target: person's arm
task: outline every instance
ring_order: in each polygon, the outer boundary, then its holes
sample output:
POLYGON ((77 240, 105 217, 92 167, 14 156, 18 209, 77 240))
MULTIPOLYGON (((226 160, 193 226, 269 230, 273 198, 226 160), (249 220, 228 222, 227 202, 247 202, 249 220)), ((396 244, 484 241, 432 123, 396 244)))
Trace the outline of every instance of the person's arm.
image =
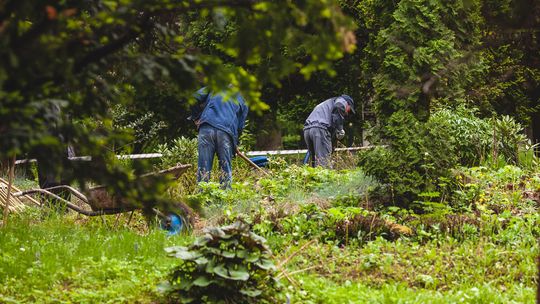
POLYGON ((337 139, 341 139, 344 137, 345 133, 343 129, 344 119, 346 111, 346 107, 345 103, 338 99, 338 100, 335 101, 333 110, 332 111, 332 127, 335 131, 337 139))
POLYGON ((242 96, 239 96, 238 100, 240 108, 239 112, 237 113, 238 123, 238 139, 239 139, 242 133, 245 126, 245 122, 247 118, 248 113, 248 109, 242 96))
POLYGON ((199 90, 194 94, 194 98, 196 99, 196 103, 192 106, 190 108, 191 115, 190 115, 189 119, 193 121, 197 126, 198 128, 199 124, 198 123, 203 111, 206 106, 210 93, 206 92, 206 88, 203 88, 199 90))

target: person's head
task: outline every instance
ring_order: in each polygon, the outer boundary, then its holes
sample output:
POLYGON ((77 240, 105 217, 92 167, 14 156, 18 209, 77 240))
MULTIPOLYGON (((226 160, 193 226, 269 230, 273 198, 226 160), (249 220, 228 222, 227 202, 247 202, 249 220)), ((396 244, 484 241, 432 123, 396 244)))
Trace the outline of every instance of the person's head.
POLYGON ((356 113, 354 107, 354 100, 348 95, 342 95, 341 97, 346 100, 346 113, 349 114, 349 112, 356 113))

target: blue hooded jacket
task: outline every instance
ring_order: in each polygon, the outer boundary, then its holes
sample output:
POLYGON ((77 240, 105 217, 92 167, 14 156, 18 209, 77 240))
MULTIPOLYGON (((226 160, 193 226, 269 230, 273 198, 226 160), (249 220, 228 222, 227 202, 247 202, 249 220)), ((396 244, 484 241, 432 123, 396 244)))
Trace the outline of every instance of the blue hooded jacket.
POLYGON ((206 87, 196 91, 195 98, 197 99, 198 103, 192 110, 191 118, 195 121, 199 120, 200 124, 201 125, 206 123, 231 135, 234 140, 235 145, 238 145, 239 138, 245 125, 246 117, 247 119, 248 110, 244 99, 240 94, 236 94, 232 99, 225 100, 223 95, 219 93, 215 94, 207 91, 206 87))

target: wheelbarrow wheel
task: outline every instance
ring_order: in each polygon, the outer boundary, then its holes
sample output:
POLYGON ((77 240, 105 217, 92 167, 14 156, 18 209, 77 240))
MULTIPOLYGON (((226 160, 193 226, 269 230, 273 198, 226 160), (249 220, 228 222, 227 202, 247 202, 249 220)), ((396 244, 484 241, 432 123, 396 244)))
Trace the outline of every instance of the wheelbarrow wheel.
POLYGON ((160 226, 162 229, 167 230, 169 235, 174 235, 183 232, 189 232, 193 226, 193 221, 195 217, 195 214, 191 208, 181 202, 176 202, 173 206, 172 210, 163 213, 159 216, 160 226))
POLYGON ((170 235, 175 235, 179 234, 183 232, 189 232, 190 226, 186 219, 182 216, 178 214, 174 213, 169 213, 164 217, 160 219, 160 226, 162 229, 167 231, 167 235, 172 236, 170 235))

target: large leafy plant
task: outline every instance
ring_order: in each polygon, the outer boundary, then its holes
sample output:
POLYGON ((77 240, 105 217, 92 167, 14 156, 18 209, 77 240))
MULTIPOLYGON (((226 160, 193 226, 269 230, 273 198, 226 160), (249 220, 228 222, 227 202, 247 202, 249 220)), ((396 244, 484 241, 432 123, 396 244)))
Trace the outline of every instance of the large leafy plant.
POLYGON ((170 297, 182 303, 258 303, 271 302, 276 293, 278 285, 272 274, 276 269, 271 259, 271 252, 265 243, 265 239, 250 231, 249 226, 245 223, 237 221, 231 225, 218 228, 211 228, 206 230, 206 234, 198 239, 190 247, 177 246, 166 249, 170 256, 181 259, 181 263, 171 272, 168 290, 170 297))

